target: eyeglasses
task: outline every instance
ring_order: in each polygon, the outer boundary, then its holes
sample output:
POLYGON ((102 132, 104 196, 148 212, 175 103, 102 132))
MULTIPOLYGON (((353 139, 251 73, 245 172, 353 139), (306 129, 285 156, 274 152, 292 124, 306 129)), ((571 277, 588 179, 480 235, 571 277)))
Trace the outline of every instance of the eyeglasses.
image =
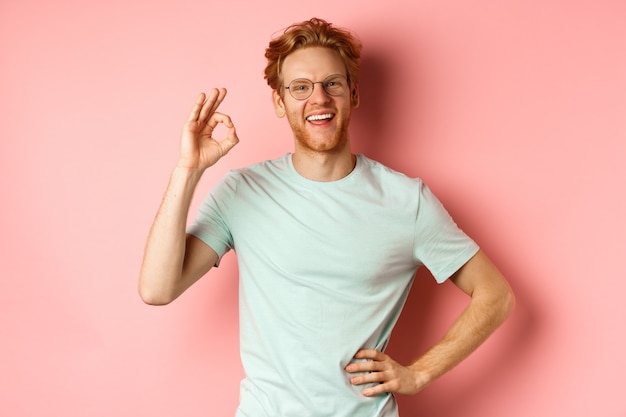
POLYGON ((293 98, 297 100, 304 100, 310 97, 313 92, 315 84, 321 84, 325 93, 331 96, 338 96, 344 93, 348 86, 348 81, 347 77, 341 74, 334 74, 329 76, 320 82, 314 82, 308 79, 302 78, 295 79, 290 82, 288 86, 285 87, 290 93, 293 98))

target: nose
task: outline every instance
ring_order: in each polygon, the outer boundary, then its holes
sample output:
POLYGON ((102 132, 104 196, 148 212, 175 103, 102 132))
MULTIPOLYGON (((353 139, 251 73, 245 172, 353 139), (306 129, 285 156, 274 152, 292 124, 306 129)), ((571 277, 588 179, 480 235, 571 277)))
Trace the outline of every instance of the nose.
POLYGON ((320 102, 328 102, 331 98, 331 96, 327 94, 323 87, 323 82, 314 82, 313 84, 313 88, 311 96, 309 97, 309 101, 320 102))

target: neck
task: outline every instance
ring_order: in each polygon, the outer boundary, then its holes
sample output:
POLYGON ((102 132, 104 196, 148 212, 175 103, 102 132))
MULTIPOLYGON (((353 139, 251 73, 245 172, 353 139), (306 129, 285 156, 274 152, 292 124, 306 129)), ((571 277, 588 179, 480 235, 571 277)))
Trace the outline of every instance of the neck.
POLYGON ((337 152, 317 152, 309 150, 296 149, 292 157, 293 166, 299 174, 308 179, 313 181, 324 182, 336 181, 345 177, 354 169, 356 162, 356 156, 351 153, 348 146, 344 150, 337 152))

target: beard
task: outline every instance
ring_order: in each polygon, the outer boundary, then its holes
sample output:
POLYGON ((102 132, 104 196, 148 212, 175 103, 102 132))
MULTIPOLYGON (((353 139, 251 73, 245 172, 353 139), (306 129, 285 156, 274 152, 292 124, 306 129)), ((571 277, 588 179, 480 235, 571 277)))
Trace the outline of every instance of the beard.
POLYGON ((349 143, 349 119, 337 120, 337 126, 334 132, 325 132, 322 136, 321 132, 315 132, 318 134, 311 134, 311 132, 307 127, 307 122, 296 116, 288 114, 287 117, 294 136, 295 141, 298 148, 304 151, 317 153, 318 152, 331 153, 340 151, 346 148, 349 143))

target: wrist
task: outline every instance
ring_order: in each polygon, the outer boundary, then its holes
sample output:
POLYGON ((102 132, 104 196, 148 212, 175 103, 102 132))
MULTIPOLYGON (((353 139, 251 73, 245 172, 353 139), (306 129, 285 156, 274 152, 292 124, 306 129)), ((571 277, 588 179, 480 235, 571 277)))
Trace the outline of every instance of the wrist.
POLYGON ((203 174, 205 170, 204 168, 194 168, 183 166, 185 165, 177 164, 173 170, 172 175, 173 176, 179 177, 199 180, 203 174))
POLYGON ((430 384, 435 378, 435 377, 416 362, 407 367, 412 371, 415 385, 418 391, 420 391, 430 384))
POLYGON ((184 167, 182 166, 176 166, 173 170, 170 177, 170 181, 168 189, 171 192, 175 195, 192 195, 202 176, 204 170, 184 167))

